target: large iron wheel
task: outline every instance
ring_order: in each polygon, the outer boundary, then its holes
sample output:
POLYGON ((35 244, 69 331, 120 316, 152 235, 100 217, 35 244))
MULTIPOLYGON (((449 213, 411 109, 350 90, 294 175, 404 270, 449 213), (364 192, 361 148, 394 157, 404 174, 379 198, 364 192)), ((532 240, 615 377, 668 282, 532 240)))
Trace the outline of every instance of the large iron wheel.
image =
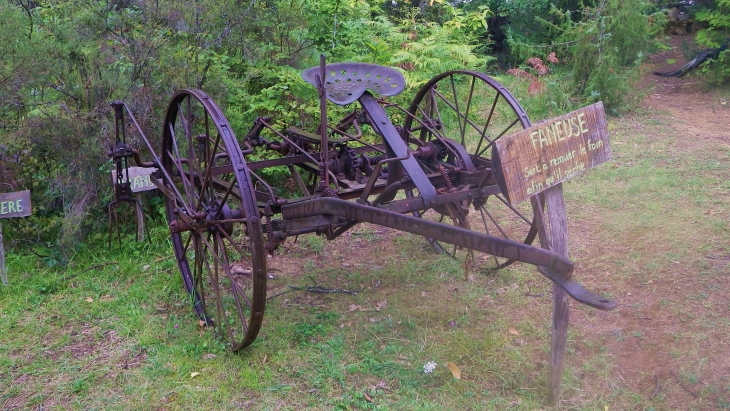
MULTIPOLYGON (((421 88, 408 110, 403 130, 403 137, 413 149, 429 143, 442 150, 436 161, 421 163, 428 173, 442 172, 450 167, 459 167, 461 171, 492 170, 491 151, 493 143, 500 138, 530 126, 530 122, 524 110, 512 95, 500 84, 485 74, 471 71, 452 71, 438 75, 421 88)), ((450 223, 472 230, 529 244, 534 241, 538 232, 533 208, 530 202, 524 202, 516 207, 511 206, 499 189, 492 175, 481 183, 481 187, 490 186, 492 193, 485 198, 428 210, 416 215, 450 223)), ((480 270, 500 269, 512 264, 514 260, 485 255, 477 256, 469 250, 463 250, 428 239, 437 252, 444 252, 459 259, 464 258, 466 263, 480 270)), ((464 186, 449 187, 453 182, 444 182, 443 190, 469 188, 464 186)), ((407 196, 419 196, 417 190, 406 190, 407 196)))
POLYGON ((185 287, 190 296, 195 311, 202 321, 213 328, 234 352, 251 344, 256 338, 262 325, 266 294, 266 259, 261 221, 248 169, 239 145, 227 120, 219 108, 205 93, 195 90, 183 90, 174 95, 168 107, 163 130, 162 163, 165 180, 166 211, 175 255, 185 287))

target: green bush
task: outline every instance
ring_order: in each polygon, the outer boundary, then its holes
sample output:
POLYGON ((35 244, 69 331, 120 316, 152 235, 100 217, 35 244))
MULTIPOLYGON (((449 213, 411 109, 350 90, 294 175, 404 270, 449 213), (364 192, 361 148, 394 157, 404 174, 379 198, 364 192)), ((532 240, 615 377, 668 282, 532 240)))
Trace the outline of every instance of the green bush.
MULTIPOLYGON (((696 42, 705 47, 717 48, 724 44, 728 47, 730 40, 730 0, 717 0, 715 9, 706 9, 699 12, 695 15, 696 20, 703 22, 708 26, 699 31, 696 36, 696 42)), ((703 68, 703 72, 709 75, 710 81, 717 83, 722 83, 730 81, 730 50, 725 50, 719 54, 716 62, 706 64, 703 68)))
POLYGON ((566 58, 571 66, 572 83, 587 104, 602 100, 607 110, 617 113, 633 103, 632 99, 637 99, 632 86, 640 74, 640 65, 654 46, 653 38, 659 28, 649 24, 648 14, 649 4, 640 0, 625 1, 619 0, 607 0, 592 8, 584 10, 583 17, 578 23, 571 20, 570 15, 554 9, 554 13, 560 17, 560 28, 561 34, 555 41, 569 45, 566 49, 566 58))

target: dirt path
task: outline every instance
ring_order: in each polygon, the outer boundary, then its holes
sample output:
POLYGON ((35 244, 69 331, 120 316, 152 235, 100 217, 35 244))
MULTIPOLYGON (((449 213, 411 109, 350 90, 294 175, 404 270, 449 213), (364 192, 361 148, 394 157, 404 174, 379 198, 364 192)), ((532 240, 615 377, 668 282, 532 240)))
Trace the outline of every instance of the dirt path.
MULTIPOLYGON (((664 77, 648 74, 642 85, 653 90, 644 103, 645 107, 650 110, 667 110, 676 121, 676 127, 689 138, 697 138, 714 140, 730 145, 730 137, 727 132, 730 128, 730 101, 717 95, 713 86, 703 81, 701 77, 694 76, 676 77, 664 77)), ((672 49, 653 55, 650 59, 651 72, 670 72, 683 66, 686 62, 683 51, 689 48, 688 44, 692 44, 694 39, 690 36, 671 36, 669 43, 672 49)))
MULTIPOLYGON (((675 36, 669 40, 673 49, 651 56, 647 74, 640 86, 649 91, 638 116, 616 120, 616 154, 613 167, 631 171, 639 179, 654 180, 671 187, 671 180, 701 181, 713 187, 698 187, 697 195, 687 190, 662 196, 651 192, 650 185, 642 186, 622 206, 633 210, 634 214, 617 212, 603 219, 615 225, 617 216, 624 216, 630 221, 612 233, 604 233, 605 226, 596 225, 586 234, 575 228, 576 242, 586 248, 584 270, 599 278, 609 279, 621 306, 613 313, 576 312, 574 325, 590 340, 604 340, 611 370, 607 379, 588 383, 592 390, 610 396, 609 392, 625 394, 614 405, 632 404, 632 409, 709 410, 730 408, 730 358, 727 354, 729 306, 724 292, 713 292, 730 286, 730 246, 727 228, 728 213, 727 166, 730 162, 730 87, 713 87, 697 75, 678 78, 651 75, 655 71, 666 72, 675 70, 686 63, 682 50, 694 40, 689 36, 675 36), (667 210, 656 214, 652 222, 642 221, 643 207, 667 210), (642 165, 642 149, 649 165, 642 165), (712 227, 705 219, 718 218, 712 227), (703 232, 697 224, 711 228, 703 232), (588 265, 603 267, 601 271, 588 265), (633 394, 637 399, 626 401, 633 394)), ((616 190, 620 191, 628 183, 618 180, 616 190)), ((586 224, 592 218, 586 218, 576 224, 586 224)), ((611 196, 613 202, 623 197, 611 196)))

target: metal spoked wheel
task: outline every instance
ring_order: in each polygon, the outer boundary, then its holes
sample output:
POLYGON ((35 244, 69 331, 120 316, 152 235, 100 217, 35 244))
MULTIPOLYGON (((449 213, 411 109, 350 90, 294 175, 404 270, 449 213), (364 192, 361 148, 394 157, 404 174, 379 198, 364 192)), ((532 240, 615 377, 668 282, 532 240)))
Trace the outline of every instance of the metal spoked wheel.
MULTIPOLYGON (((445 173, 448 180, 448 170, 457 167, 463 171, 492 170, 491 151, 493 143, 500 138, 530 126, 528 117, 517 101, 506 89, 493 79, 479 72, 465 71, 454 71, 444 73, 434 78, 421 89, 410 106, 402 134, 412 148, 428 144, 437 148, 439 152, 435 161, 421 163, 428 173, 445 173)), ((530 202, 524 202, 516 207, 511 206, 499 189, 490 173, 485 180, 479 183, 479 187, 487 187, 491 193, 485 198, 431 209, 417 215, 450 223, 472 230, 529 244, 535 240, 537 232, 533 208, 530 202)), ((514 260, 485 255, 476 256, 473 252, 430 240, 437 252, 444 252, 460 259, 464 257, 466 263, 479 270, 501 269, 511 264, 514 260)), ((440 190, 453 190, 475 188, 473 184, 461 184, 457 181, 447 181, 440 190)), ((405 193, 409 196, 419 196, 417 190, 410 190, 405 193)))
POLYGON ((234 352, 254 342, 262 324, 266 293, 266 259, 261 221, 247 167, 241 150, 227 120, 219 108, 205 93, 195 90, 184 90, 175 94, 169 104, 163 130, 162 163, 165 180, 166 211, 174 250, 183 281, 197 315, 217 332, 234 352))

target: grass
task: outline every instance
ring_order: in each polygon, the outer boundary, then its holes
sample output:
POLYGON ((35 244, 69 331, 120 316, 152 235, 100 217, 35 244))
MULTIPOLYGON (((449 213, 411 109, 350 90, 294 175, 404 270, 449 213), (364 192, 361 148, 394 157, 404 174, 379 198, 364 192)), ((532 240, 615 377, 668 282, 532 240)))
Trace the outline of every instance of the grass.
MULTIPOLYGON (((312 285, 360 291, 357 295, 290 292, 269 300, 262 332, 254 345, 238 354, 228 353, 209 329, 201 328, 188 305, 164 227, 152 226, 153 243, 137 243, 127 237, 122 248, 107 249, 105 237, 89 244, 64 267, 48 267, 36 257, 12 250, 7 254, 10 285, 0 287, 0 409, 84 409, 419 410, 547 410, 544 403, 550 332, 551 286, 528 265, 514 265, 492 276, 476 276, 465 282, 462 264, 433 254, 425 240, 365 224, 332 243, 311 235, 288 243, 272 263, 278 286, 312 285), (443 364, 456 363, 464 377, 457 381, 443 364), (422 373, 427 361, 439 363, 433 374, 422 373)), ((577 277, 588 289, 617 298, 622 306, 609 314, 572 303, 567 360, 559 409, 570 410, 695 410, 730 409, 730 387, 724 343, 730 335, 730 307, 724 295, 728 279, 728 200, 730 175, 725 167, 730 151, 724 144, 688 139, 675 130, 673 117, 647 112, 610 121, 614 159, 565 184, 572 257, 578 264, 577 277)))

